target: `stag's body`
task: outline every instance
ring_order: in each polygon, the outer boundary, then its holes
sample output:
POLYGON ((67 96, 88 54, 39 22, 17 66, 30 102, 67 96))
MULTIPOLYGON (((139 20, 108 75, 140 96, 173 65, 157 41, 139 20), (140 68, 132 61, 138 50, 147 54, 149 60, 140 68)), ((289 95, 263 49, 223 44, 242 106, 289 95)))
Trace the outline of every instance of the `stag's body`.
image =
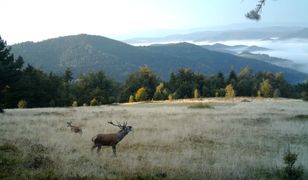
POLYGON ((113 150, 114 155, 116 156, 116 145, 131 131, 132 127, 130 126, 126 126, 126 124, 122 125, 116 125, 111 122, 108 122, 111 124, 117 126, 122 129, 117 133, 107 134, 99 134, 93 137, 92 140, 92 141, 94 144, 92 148, 92 152, 96 147, 98 153, 100 151, 102 146, 111 146, 113 150))
POLYGON ((72 123, 73 122, 67 122, 68 126, 69 127, 70 127, 72 132, 82 134, 82 130, 81 127, 77 126, 73 126, 72 123))

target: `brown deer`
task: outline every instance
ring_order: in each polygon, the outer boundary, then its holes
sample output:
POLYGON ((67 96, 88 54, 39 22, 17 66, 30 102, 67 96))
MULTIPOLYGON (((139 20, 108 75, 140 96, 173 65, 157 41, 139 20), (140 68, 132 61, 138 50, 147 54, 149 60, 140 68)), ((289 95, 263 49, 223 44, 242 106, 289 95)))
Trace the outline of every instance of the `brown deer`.
POLYGON ((66 127, 70 127, 72 132, 79 133, 81 135, 82 134, 82 130, 81 127, 77 126, 73 126, 71 121, 69 122, 67 122, 67 124, 68 126, 66 127))
POLYGON ((116 156, 116 145, 132 130, 132 126, 127 126, 127 123, 123 123, 123 125, 122 125, 119 123, 115 124, 112 122, 107 122, 110 124, 116 126, 120 128, 120 130, 118 133, 108 134, 98 134, 92 138, 92 141, 94 144, 91 150, 92 152, 97 146, 97 152, 98 154, 102 146, 111 146, 113 151, 114 156, 116 156))

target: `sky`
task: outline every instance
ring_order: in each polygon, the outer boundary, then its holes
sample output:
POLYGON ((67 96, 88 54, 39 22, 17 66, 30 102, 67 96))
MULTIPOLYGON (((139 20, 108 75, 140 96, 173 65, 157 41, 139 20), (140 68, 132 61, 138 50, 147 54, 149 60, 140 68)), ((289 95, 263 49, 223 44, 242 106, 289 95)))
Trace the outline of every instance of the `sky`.
POLYGON ((9 45, 26 41, 38 41, 61 36, 79 34, 89 34, 105 36, 117 39, 122 38, 133 38, 131 36, 142 36, 143 32, 147 32, 161 30, 172 30, 189 29, 222 26, 233 24, 248 23, 253 24, 257 23, 261 24, 276 24, 274 25, 289 23, 308 24, 308 0, 268 0, 263 10, 261 22, 253 22, 244 17, 243 15, 255 7, 257 0, 0 0, 0 10, 1 16, 0 31, 0 35, 9 45))

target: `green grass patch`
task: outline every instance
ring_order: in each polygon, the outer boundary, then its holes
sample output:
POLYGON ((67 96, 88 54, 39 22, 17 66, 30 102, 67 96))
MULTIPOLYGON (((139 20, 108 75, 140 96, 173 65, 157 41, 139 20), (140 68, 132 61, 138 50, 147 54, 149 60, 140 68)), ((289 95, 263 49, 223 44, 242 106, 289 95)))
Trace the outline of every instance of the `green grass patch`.
POLYGON ((214 107, 208 104, 200 103, 196 104, 194 104, 189 106, 188 108, 191 109, 214 109, 214 107))
POLYGON ((301 115, 296 115, 295 118, 302 119, 308 119, 308 114, 303 115, 305 114, 299 114, 301 115))

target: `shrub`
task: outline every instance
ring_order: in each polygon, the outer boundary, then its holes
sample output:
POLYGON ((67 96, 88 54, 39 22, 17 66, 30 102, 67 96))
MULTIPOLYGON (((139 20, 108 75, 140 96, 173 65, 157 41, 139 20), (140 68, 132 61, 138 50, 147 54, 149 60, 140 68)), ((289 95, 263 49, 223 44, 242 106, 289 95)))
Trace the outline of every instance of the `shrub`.
POLYGON ((200 98, 200 93, 198 89, 195 89, 194 92, 194 98, 200 98))
POLYGON ((129 103, 133 103, 134 101, 134 96, 132 95, 130 95, 129 99, 129 103))
POLYGON ((303 175, 303 168, 301 166, 297 166, 297 168, 294 164, 296 163, 298 156, 298 154, 294 153, 292 153, 289 149, 285 154, 283 158, 285 165, 286 165, 283 170, 282 174, 282 178, 288 180, 297 180, 302 179, 303 175))
POLYGON ((264 97, 272 97, 272 87, 269 80, 267 79, 268 80, 264 80, 260 83, 260 87, 261 95, 264 97))
POLYGON ((136 93, 135 98, 137 102, 140 101, 145 101, 147 99, 147 95, 146 90, 143 86, 142 88, 139 88, 136 93))
POLYGON ((233 84, 230 84, 226 86, 225 91, 226 95, 225 93, 225 97, 235 97, 236 96, 235 91, 232 85, 233 84))
POLYGON ((90 106, 97 106, 98 105, 98 101, 95 99, 97 98, 93 98, 90 102, 90 106))
POLYGON ((171 101, 173 100, 173 95, 171 94, 168 95, 168 100, 171 101))
POLYGON ((308 92, 303 92, 302 94, 302 98, 304 101, 308 101, 308 92))
POLYGON ((257 92, 257 97, 261 97, 261 91, 259 89, 257 92))
POLYGON ((167 88, 165 88, 163 83, 160 83, 156 88, 155 92, 153 96, 153 99, 156 100, 163 100, 167 99, 168 93, 166 89, 167 88))
POLYGON ((308 114, 298 114, 300 115, 296 115, 295 118, 298 119, 308 119, 308 114))
POLYGON ((273 94, 274 99, 275 98, 279 98, 281 95, 280 90, 279 89, 275 89, 275 90, 273 94))
POLYGON ((77 101, 73 101, 72 106, 73 107, 78 107, 78 102, 77 101))
POLYGON ((214 109, 214 107, 208 104, 200 103, 196 103, 198 104, 194 104, 188 107, 188 108, 193 109, 214 109))
POLYGON ((27 108, 27 101, 23 100, 20 100, 17 105, 18 108, 27 108))

